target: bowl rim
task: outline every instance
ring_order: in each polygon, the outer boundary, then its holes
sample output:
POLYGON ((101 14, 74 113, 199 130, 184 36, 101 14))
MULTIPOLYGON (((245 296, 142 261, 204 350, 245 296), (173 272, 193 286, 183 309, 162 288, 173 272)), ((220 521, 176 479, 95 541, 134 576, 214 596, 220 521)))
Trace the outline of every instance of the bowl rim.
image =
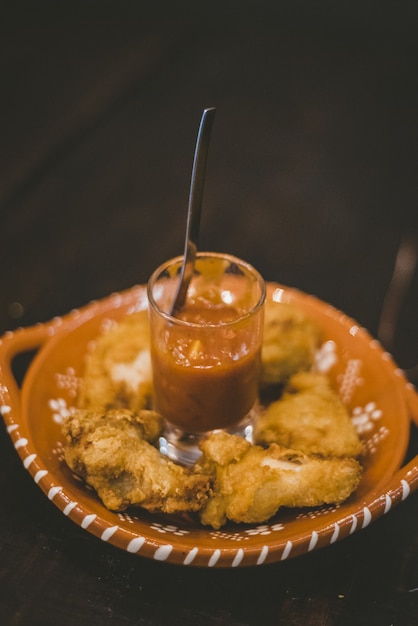
MULTIPOLYGON (((101 300, 94 301, 61 317, 57 317, 46 323, 7 333, 0 339, 0 365, 1 411, 10 436, 25 468, 29 471, 36 483, 62 512, 83 528, 104 540, 130 552, 156 560, 202 567, 232 567, 262 564, 294 557, 342 539, 370 523, 399 503, 418 487, 418 470, 416 457, 399 470, 408 445, 410 423, 411 403, 418 402, 416 392, 392 359, 370 335, 351 318, 331 305, 297 289, 271 282, 267 283, 269 298, 290 298, 320 309, 372 346, 381 356, 383 365, 392 371, 394 384, 402 405, 400 441, 397 441, 399 462, 393 465, 390 478, 375 485, 360 502, 356 501, 319 518, 313 530, 309 524, 300 524, 301 532, 296 536, 279 535, 265 539, 260 531, 260 541, 244 544, 220 542, 220 549, 212 539, 205 545, 195 546, 195 536, 170 533, 169 540, 158 530, 150 534, 133 532, 127 524, 113 523, 100 514, 100 504, 86 508, 76 500, 73 489, 67 485, 61 485, 62 477, 55 476, 46 460, 40 456, 30 437, 29 418, 24 412, 30 400, 30 393, 36 383, 40 368, 62 339, 90 321, 116 311, 134 312, 146 306, 146 285, 138 285, 123 292, 112 294, 101 300), (37 347, 38 352, 30 365, 20 391, 14 381, 11 372, 11 360, 17 353, 37 347)), ((200 534, 209 532, 200 528, 200 534)))

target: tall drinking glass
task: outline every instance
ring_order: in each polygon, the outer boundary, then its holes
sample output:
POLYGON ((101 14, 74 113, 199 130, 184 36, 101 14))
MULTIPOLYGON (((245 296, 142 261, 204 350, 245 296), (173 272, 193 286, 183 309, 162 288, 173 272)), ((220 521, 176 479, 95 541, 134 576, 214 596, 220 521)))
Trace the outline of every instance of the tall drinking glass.
POLYGON ((165 418, 166 428, 160 443, 161 452, 184 464, 192 464, 199 455, 198 441, 206 432, 217 429, 225 429, 250 437, 258 396, 260 360, 263 326, 263 306, 265 298, 265 284, 259 273, 248 263, 227 254, 202 252, 197 255, 194 273, 188 289, 185 305, 175 317, 170 313, 178 285, 182 261, 182 256, 169 260, 157 269, 150 278, 148 286, 154 394, 154 407, 165 418))

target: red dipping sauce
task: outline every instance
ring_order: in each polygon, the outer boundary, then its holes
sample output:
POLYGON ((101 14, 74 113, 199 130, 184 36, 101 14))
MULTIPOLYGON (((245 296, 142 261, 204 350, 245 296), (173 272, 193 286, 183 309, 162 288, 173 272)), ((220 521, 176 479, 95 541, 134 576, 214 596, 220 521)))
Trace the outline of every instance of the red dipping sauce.
POLYGON ((257 399, 260 364, 260 345, 253 345, 251 334, 252 325, 242 329, 240 322, 233 322, 240 317, 239 311, 227 305, 215 305, 199 302, 190 302, 178 316, 178 320, 202 325, 196 338, 196 332, 191 332, 189 327, 177 323, 166 329, 166 345, 163 351, 153 344, 151 351, 154 375, 155 407, 169 422, 187 431, 200 432, 227 427, 237 423, 248 414, 257 399), (216 333, 210 325, 216 325, 216 333))

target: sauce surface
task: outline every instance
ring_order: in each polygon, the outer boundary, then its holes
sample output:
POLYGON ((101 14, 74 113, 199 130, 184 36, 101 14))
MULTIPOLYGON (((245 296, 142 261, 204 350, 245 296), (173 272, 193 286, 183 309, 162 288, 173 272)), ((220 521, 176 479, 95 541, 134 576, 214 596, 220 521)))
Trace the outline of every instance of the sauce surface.
POLYGON ((260 366, 260 347, 259 342, 254 345, 253 325, 239 321, 240 311, 226 304, 199 300, 190 302, 181 312, 178 319, 200 325, 192 327, 181 324, 170 325, 165 330, 164 343, 153 342, 151 349, 154 377, 155 407, 171 424, 190 432, 202 432, 218 428, 224 428, 237 423, 251 410, 257 398, 260 366))

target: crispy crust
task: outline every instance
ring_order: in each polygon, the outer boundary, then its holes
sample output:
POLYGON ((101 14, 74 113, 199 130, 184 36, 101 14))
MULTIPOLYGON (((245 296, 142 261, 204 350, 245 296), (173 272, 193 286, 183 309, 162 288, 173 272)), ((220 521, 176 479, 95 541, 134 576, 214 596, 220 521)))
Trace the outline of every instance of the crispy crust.
POLYGON ((266 449, 252 445, 236 436, 221 432, 210 435, 202 444, 203 456, 200 461, 202 470, 214 476, 214 492, 202 509, 200 517, 203 524, 218 529, 229 520, 239 523, 260 523, 269 519, 282 507, 312 507, 330 503, 338 503, 346 500, 357 487, 361 478, 362 468, 354 458, 320 458, 306 455, 298 451, 272 444, 266 449))
POLYGON ((84 375, 78 399, 78 408, 104 410, 112 408, 128 408, 135 411, 151 407, 152 385, 152 375, 149 344, 149 331, 148 312, 144 310, 128 315, 97 338, 87 356, 84 375))
POLYGON ((199 510, 209 494, 211 481, 209 477, 201 472, 196 472, 175 464, 161 454, 149 441, 155 440, 161 430, 162 422, 160 416, 150 411, 143 411, 138 416, 127 410, 113 410, 106 412, 94 412, 86 410, 78 410, 66 419, 62 428, 66 439, 65 458, 70 468, 96 491, 105 506, 112 510, 121 511, 134 504, 150 511, 159 511, 172 514, 199 510))
POLYGON ((280 399, 270 404, 259 418, 254 430, 254 441, 259 444, 266 444, 275 443, 299 450, 308 454, 317 454, 325 456, 347 457, 359 455, 362 449, 361 443, 351 422, 349 413, 337 394, 332 388, 327 375, 310 372, 301 372, 291 377, 280 399))
POLYGON ((321 334, 318 328, 299 308, 292 304, 272 301, 266 301, 265 309, 264 331, 261 358, 261 386, 284 384, 291 375, 299 371, 310 369, 313 363, 315 352, 320 344, 321 334))

